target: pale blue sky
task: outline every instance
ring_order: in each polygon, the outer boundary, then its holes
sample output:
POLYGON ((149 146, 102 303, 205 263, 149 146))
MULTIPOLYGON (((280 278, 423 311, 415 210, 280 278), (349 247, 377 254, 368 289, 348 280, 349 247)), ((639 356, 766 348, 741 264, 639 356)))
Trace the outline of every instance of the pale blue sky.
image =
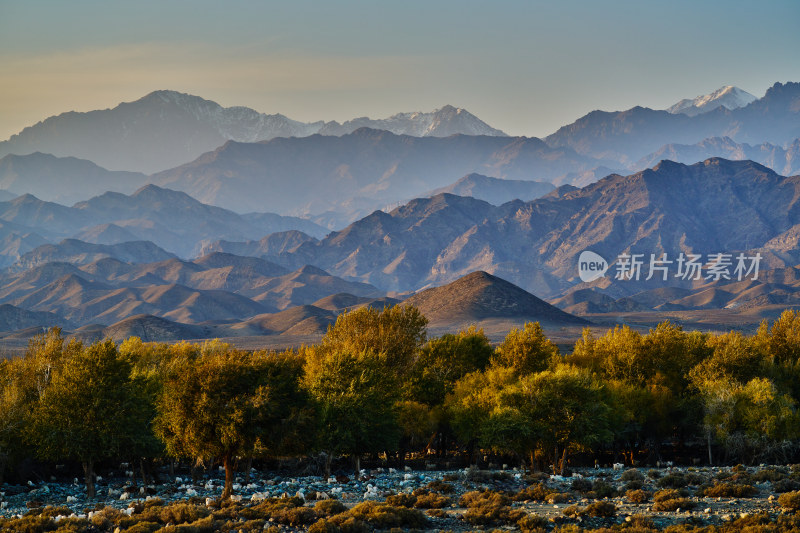
POLYGON ((173 89, 212 99, 225 106, 245 105, 266 113, 279 112, 298 120, 344 120, 358 116, 384 117, 399 111, 429 110, 449 104, 467 108, 493 126, 515 135, 543 136, 595 109, 618 110, 638 105, 661 108, 731 83, 760 97, 773 82, 800 81, 800 1, 577 1, 384 1, 292 2, 139 0, 132 2, 64 0, 0 0, 0 140, 54 113, 112 107, 122 101, 132 101, 155 89, 173 89))

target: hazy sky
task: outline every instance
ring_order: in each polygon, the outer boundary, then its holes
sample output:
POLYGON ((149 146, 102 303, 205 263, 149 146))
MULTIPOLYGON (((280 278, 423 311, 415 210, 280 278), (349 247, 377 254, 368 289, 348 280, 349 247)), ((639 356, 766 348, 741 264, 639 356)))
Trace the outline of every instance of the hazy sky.
POLYGON ((430 110, 449 104, 464 107, 508 134, 543 136, 594 109, 617 110, 641 105, 658 109, 731 83, 760 97, 773 82, 800 81, 800 1, 674 1, 418 1, 214 1, 140 0, 132 1, 0 0, 0 140, 49 116, 70 110, 84 111, 111 107, 161 88, 196 94, 226 106, 243 105, 268 113, 279 112, 298 120, 345 120, 359 116, 384 117, 399 111, 430 110))

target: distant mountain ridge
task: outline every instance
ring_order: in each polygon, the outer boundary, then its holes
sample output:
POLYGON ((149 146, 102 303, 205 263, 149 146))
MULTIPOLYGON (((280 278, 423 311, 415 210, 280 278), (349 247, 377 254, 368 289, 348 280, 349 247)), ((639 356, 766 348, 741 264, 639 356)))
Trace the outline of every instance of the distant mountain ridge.
POLYGON ((465 110, 448 105, 429 113, 401 113, 385 119, 372 120, 364 117, 342 123, 321 121, 310 123, 299 122, 280 114, 264 114, 242 106, 225 108, 214 102, 200 97, 168 90, 158 90, 132 102, 122 103, 112 109, 97 110, 84 113, 70 112, 47 118, 0 143, 0 155, 41 152, 90 160, 107 169, 151 173, 178 166, 220 146, 227 141, 254 142, 280 137, 302 137, 314 134, 342 135, 363 127, 385 129, 394 133, 421 136, 448 136, 454 134, 505 136, 503 132, 493 128, 465 110))
POLYGON ((184 191, 201 201, 241 212, 263 210, 295 215, 320 213, 341 207, 342 203, 358 198, 365 198, 372 209, 360 210, 352 220, 391 203, 419 196, 432 189, 449 185, 457 178, 474 172, 504 179, 548 181, 571 172, 587 171, 598 166, 598 160, 576 154, 571 148, 553 148, 537 138, 453 135, 444 138, 398 135, 385 131, 362 128, 341 137, 316 135, 302 138, 278 138, 260 143, 238 143, 231 141, 218 149, 182 166, 151 176, 151 181, 159 186, 184 191))
POLYGON ((594 111, 546 137, 546 142, 553 147, 570 147, 582 155, 613 160, 626 165, 630 164, 668 144, 693 144, 707 138, 728 136, 735 141, 756 144, 767 142, 772 144, 783 145, 800 137, 800 83, 789 82, 785 84, 777 83, 769 88, 764 96, 743 107, 731 110, 721 106, 711 111, 692 116, 649 109, 638 106, 625 111, 614 112, 594 111))
MULTIPOLYGON (((344 278, 368 282, 384 290, 405 291, 446 283, 475 270, 487 271, 538 295, 552 297, 576 283, 578 255, 587 248, 609 259, 629 249, 653 253, 688 251, 707 253, 757 249, 792 230, 800 221, 800 177, 784 177, 757 163, 714 158, 689 166, 664 160, 654 167, 628 176, 612 175, 581 189, 569 190, 529 202, 513 201, 498 207, 479 200, 445 194, 415 200, 388 213, 377 212, 317 242, 308 242, 272 260, 286 264, 314 264, 344 278), (685 198, 697 199, 689 204, 685 198)), ((800 260, 789 244, 780 250, 782 260, 773 251, 771 258, 785 265, 800 260)))
POLYGON ((48 242, 54 244, 66 238, 72 238, 98 245, 116 245, 133 241, 151 241, 157 246, 182 257, 194 257, 208 243, 220 240, 236 241, 262 238, 276 232, 303 230, 318 237, 325 236, 327 230, 309 220, 268 213, 250 213, 242 215, 222 208, 201 203, 183 192, 169 190, 153 185, 147 185, 128 195, 115 192, 107 192, 76 204, 72 207, 41 200, 29 193, 0 203, 0 267, 9 265, 34 248, 48 242))
POLYGON ((757 97, 737 87, 728 85, 722 87, 711 93, 699 96, 693 99, 684 99, 666 109, 669 112, 674 114, 681 113, 689 116, 693 116, 713 110, 719 107, 724 107, 730 110, 741 108, 757 100, 757 97))
POLYGON ((467 196, 486 201, 494 205, 499 205, 515 199, 526 201, 538 198, 554 190, 555 186, 550 183, 544 182, 521 180, 507 180, 485 176, 477 173, 472 173, 461 178, 453 184, 429 192, 424 196, 433 196, 443 193, 447 193, 462 196, 467 196))

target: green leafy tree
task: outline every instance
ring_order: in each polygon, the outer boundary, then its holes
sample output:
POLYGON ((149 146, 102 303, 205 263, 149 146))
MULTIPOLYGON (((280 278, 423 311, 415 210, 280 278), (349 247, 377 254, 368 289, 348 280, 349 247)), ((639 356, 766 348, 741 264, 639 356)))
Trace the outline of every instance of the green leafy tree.
POLYGON ((442 405, 447 395, 452 392, 456 381, 471 372, 485 369, 491 358, 494 351, 488 339, 482 330, 477 330, 474 326, 457 334, 447 334, 430 340, 421 348, 411 370, 405 380, 405 398, 426 404, 431 407, 442 405))
POLYGON ((560 365, 551 370, 523 376, 498 391, 495 396, 494 407, 489 425, 491 434, 502 438, 487 442, 496 446, 505 446, 507 442, 515 443, 516 452, 528 441, 527 450, 533 462, 533 452, 538 446, 545 453, 552 449, 553 467, 563 473, 570 452, 588 449, 595 445, 609 442, 612 438, 610 427, 612 414, 609 404, 609 397, 603 385, 587 371, 566 365, 560 365), (520 431, 521 437, 514 437, 514 431, 520 431), (491 419, 501 419, 502 426, 491 419))
POLYGON ((540 372, 546 369, 551 365, 558 362, 559 351, 556 345, 547 338, 538 322, 527 322, 522 330, 515 328, 509 331, 503 342, 497 347, 496 355, 493 361, 494 365, 511 368, 519 375, 540 372))
POLYGON ((370 307, 362 308, 340 314, 334 325, 330 326, 322 341, 321 348, 330 351, 347 352, 358 354, 368 351, 384 354, 388 364, 397 374, 402 375, 409 371, 420 347, 424 344, 427 334, 427 320, 416 307, 405 305, 397 305, 380 310, 370 307))
POLYGON ((282 417, 286 412, 284 383, 276 383, 270 370, 271 357, 257 356, 218 345, 193 360, 186 359, 182 365, 176 365, 166 378, 158 403, 158 414, 155 422, 156 432, 166 445, 168 452, 173 456, 205 459, 219 458, 225 468, 226 476, 222 498, 227 499, 232 493, 235 458, 254 454, 259 439, 270 440, 273 432, 279 433, 285 421, 282 417))
POLYGON ((114 342, 107 340, 71 354, 68 360, 52 372, 49 383, 44 389, 35 406, 28 427, 28 441, 35 444, 37 452, 41 457, 54 460, 67 459, 79 460, 83 466, 88 497, 94 497, 94 466, 97 460, 120 456, 128 445, 148 428, 141 425, 142 396, 130 378, 130 365, 119 356, 114 342))
POLYGON ((307 357, 304 380, 304 384, 317 408, 317 447, 326 453, 325 476, 330 476, 330 460, 334 455, 349 454, 353 459, 357 476, 360 469, 360 457, 362 453, 390 450, 396 448, 400 433, 395 402, 399 394, 398 380, 386 355, 368 350, 357 352, 324 349, 312 351, 307 357))

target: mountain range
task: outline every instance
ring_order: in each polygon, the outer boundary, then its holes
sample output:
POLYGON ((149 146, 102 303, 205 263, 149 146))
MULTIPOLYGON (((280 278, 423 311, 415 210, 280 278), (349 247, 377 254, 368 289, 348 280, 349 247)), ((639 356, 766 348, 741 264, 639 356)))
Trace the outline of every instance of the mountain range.
MULTIPOLYGON (((302 230, 318 237, 324 236, 328 231, 309 220, 266 213, 250 213, 242 215, 219 207, 204 204, 181 192, 168 190, 152 185, 146 185, 129 195, 109 192, 75 204, 71 207, 41 200, 28 194, 0 203, 0 267, 19 261, 19 269, 39 265, 44 261, 57 260, 46 247, 31 255, 21 258, 38 246, 48 243, 55 244, 66 238, 107 246, 145 240, 165 254, 187 258, 195 256, 209 242, 225 239, 239 241, 247 239, 257 239, 277 232, 302 230)), ((164 258, 151 255, 149 260, 159 260, 164 258)))
POLYGON ((772 268, 792 266, 800 260, 791 243, 797 243, 796 225, 800 222, 800 177, 783 177, 758 163, 713 158, 690 166, 664 160, 651 169, 626 176, 612 175, 582 189, 557 190, 540 199, 527 202, 516 200, 497 207, 477 199, 444 194, 415 200, 392 211, 374 213, 321 240, 304 242, 292 251, 269 258, 288 267, 310 263, 344 278, 370 283, 384 290, 410 291, 448 282, 476 270, 485 270, 540 296, 553 297, 577 283, 577 256, 588 248, 606 258, 614 258, 624 251, 637 250, 657 254, 737 252, 764 248, 772 268))
POLYGON ((683 99, 666 109, 667 111, 674 114, 679 113, 690 116, 694 116, 711 111, 719 107, 723 107, 729 110, 737 109, 745 106, 758 99, 757 97, 735 86, 727 85, 711 93, 699 96, 693 99, 683 99))
POLYGON ((0 143, 0 156, 11 154, 23 155, 39 151, 59 156, 71 156, 92 161, 108 169, 151 173, 178 166, 220 146, 227 141, 256 142, 279 137, 301 137, 315 134, 330 135, 343 135, 364 127, 386 130, 398 134, 441 137, 459 133, 470 135, 505 135, 502 131, 492 128, 466 110, 447 105, 430 113, 415 112, 397 114, 385 119, 374 120, 364 117, 344 122, 323 122, 303 123, 279 114, 264 114, 242 106, 225 108, 214 102, 200 97, 168 90, 158 90, 132 102, 121 103, 114 108, 83 113, 69 112, 47 118, 0 143))

